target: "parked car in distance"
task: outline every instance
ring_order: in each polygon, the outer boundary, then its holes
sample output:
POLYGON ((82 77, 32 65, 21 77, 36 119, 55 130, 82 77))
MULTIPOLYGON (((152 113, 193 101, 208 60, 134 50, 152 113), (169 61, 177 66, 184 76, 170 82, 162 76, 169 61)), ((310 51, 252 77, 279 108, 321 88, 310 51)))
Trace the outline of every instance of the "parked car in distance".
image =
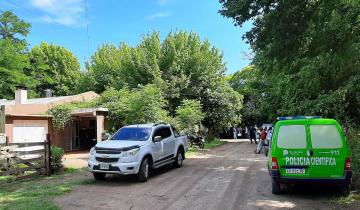
POLYGON ((185 158, 185 153, 187 150, 187 137, 179 135, 177 131, 170 124, 140 124, 136 125, 131 125, 120 128, 112 137, 105 141, 97 143, 90 151, 88 162, 88 169, 93 175, 95 179, 100 180, 104 179, 107 174, 116 174, 127 175, 136 174, 139 181, 143 182, 148 180, 150 170, 169 164, 172 164, 176 167, 181 167, 185 158))
POLYGON ((345 136, 338 122, 332 119, 323 119, 319 117, 312 117, 305 116, 301 117, 283 117, 276 123, 272 139, 268 162, 269 173, 272 178, 272 193, 277 194, 281 193, 280 184, 288 183, 292 184, 301 183, 315 183, 336 184, 340 189, 342 194, 348 194, 350 185, 352 178, 352 172, 350 166, 350 153, 345 136))

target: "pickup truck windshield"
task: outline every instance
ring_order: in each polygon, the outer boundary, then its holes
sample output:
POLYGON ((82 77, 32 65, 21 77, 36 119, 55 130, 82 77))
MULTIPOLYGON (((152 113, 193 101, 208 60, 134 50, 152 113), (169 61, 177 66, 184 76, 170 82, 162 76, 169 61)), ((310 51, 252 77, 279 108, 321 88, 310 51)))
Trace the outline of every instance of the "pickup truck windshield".
POLYGON ((136 141, 145 141, 148 139, 151 132, 151 128, 133 127, 125 127, 120 129, 112 136, 111 140, 117 140, 136 141))

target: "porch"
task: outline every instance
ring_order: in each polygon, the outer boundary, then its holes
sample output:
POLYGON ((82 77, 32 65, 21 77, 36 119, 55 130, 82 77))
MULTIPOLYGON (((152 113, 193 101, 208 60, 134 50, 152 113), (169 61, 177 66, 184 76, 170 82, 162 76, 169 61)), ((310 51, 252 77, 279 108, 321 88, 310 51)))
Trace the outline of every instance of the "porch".
POLYGON ((106 117, 108 110, 104 108, 98 108, 94 109, 78 109, 72 113, 72 121, 61 131, 53 131, 53 144, 62 147, 66 151, 87 151, 102 139, 102 134, 105 129, 106 125, 106 117))

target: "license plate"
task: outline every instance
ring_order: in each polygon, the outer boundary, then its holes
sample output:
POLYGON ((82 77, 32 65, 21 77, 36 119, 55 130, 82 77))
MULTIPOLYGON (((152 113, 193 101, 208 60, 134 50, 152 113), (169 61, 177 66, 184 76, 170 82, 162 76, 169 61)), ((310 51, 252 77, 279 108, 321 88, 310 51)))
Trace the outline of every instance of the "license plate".
POLYGON ((305 174, 305 168, 289 168, 291 169, 286 169, 286 173, 289 174, 305 174))
POLYGON ((110 167, 109 164, 100 164, 100 169, 103 170, 109 170, 110 167))

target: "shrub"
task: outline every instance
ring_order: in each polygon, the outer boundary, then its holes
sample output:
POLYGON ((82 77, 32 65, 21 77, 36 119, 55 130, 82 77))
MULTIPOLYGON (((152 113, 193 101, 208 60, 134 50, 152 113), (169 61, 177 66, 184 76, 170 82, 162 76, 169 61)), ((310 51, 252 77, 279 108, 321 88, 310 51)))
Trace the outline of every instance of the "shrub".
POLYGON ((64 150, 61 148, 56 146, 52 146, 50 147, 51 157, 51 161, 52 163, 57 165, 61 165, 62 161, 62 157, 64 156, 64 150))
POLYGON ((60 105, 50 109, 48 112, 49 114, 53 115, 52 121, 53 125, 56 130, 63 130, 66 125, 71 121, 71 113, 73 109, 74 108, 69 105, 60 105))
POLYGON ((358 130, 353 130, 349 132, 349 136, 348 140, 350 151, 351 149, 351 165, 353 172, 353 186, 356 188, 360 188, 360 131, 358 130))
POLYGON ((175 124, 181 132, 183 132, 189 134, 194 134, 198 133, 201 122, 204 118, 204 114, 202 112, 202 107, 200 103, 200 101, 194 100, 183 100, 180 106, 176 108, 175 124))

